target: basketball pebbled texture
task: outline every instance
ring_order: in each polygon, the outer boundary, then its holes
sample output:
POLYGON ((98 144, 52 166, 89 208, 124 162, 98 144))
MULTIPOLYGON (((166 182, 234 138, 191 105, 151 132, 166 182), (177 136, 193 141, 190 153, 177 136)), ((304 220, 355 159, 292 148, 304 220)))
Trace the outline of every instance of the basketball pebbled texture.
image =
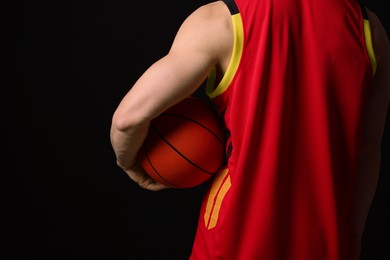
POLYGON ((219 117, 210 105, 203 100, 193 97, 189 97, 173 106, 151 121, 149 132, 141 149, 139 155, 141 165, 151 178, 174 188, 189 188, 199 185, 211 178, 224 162, 225 147, 224 138, 224 130, 223 125, 219 117))

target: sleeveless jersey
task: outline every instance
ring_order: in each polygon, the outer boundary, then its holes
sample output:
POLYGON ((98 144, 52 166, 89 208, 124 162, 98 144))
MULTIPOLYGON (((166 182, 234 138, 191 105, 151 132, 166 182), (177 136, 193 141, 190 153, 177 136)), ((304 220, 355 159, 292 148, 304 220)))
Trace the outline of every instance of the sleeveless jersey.
POLYGON ((203 201, 195 239, 190 260, 203 260, 350 260, 354 259, 354 239, 352 229, 354 188, 358 165, 358 157, 362 135, 363 115, 366 99, 376 66, 367 17, 363 7, 355 0, 224 0, 230 11, 234 30, 234 46, 230 64, 222 79, 217 81, 217 72, 211 73, 208 79, 206 90, 226 122, 228 137, 226 146, 227 164, 214 179, 203 201))

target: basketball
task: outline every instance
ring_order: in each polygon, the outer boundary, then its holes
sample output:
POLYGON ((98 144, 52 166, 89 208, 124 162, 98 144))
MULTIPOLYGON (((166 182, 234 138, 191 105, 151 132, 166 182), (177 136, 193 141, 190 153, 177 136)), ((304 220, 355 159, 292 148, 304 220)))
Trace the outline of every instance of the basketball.
POLYGON ((191 96, 171 107, 151 121, 148 134, 139 153, 139 159, 142 167, 151 178, 158 182, 174 188, 188 188, 197 186, 205 182, 213 176, 224 162, 225 146, 223 125, 218 115, 212 107, 212 106, 202 99, 191 96))

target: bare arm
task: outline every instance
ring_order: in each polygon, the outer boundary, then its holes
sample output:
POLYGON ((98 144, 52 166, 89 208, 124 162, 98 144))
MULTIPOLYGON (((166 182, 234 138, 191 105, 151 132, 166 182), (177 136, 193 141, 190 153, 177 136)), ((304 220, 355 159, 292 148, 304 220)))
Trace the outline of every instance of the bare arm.
POLYGON ((368 10, 369 17, 372 33, 374 49, 376 55, 378 67, 374 78, 374 82, 370 94, 365 119, 365 123, 363 135, 363 144, 360 156, 359 174, 357 181, 356 204, 356 222, 355 231, 357 238, 358 250, 360 255, 360 242, 370 207, 375 194, 380 171, 381 149, 382 139, 390 97, 390 47, 389 40, 383 27, 376 15, 368 10))
POLYGON ((151 190, 158 190, 165 187, 161 184, 154 182, 144 173, 137 162, 136 156, 147 134, 150 121, 169 107, 189 96, 202 84, 212 67, 221 63, 226 64, 232 47, 233 41, 230 25, 230 15, 225 5, 221 2, 216 2, 202 7, 197 10, 186 19, 179 30, 168 54, 152 65, 139 79, 123 99, 113 115, 111 130, 111 141, 117 160, 118 165, 136 182, 142 187, 151 190))

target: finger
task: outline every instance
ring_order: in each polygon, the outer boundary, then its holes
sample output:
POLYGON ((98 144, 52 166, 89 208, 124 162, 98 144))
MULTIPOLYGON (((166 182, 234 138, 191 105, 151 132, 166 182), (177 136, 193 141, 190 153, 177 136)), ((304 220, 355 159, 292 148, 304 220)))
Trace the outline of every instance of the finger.
POLYGON ((130 178, 131 179, 138 184, 141 188, 153 191, 156 191, 164 189, 171 188, 170 187, 161 183, 157 182, 149 176, 140 168, 136 167, 136 169, 132 170, 127 170, 125 171, 130 178))
POLYGON ((148 183, 142 187, 142 188, 152 191, 159 191, 165 189, 172 188, 170 187, 158 182, 153 182, 155 181, 148 183))

